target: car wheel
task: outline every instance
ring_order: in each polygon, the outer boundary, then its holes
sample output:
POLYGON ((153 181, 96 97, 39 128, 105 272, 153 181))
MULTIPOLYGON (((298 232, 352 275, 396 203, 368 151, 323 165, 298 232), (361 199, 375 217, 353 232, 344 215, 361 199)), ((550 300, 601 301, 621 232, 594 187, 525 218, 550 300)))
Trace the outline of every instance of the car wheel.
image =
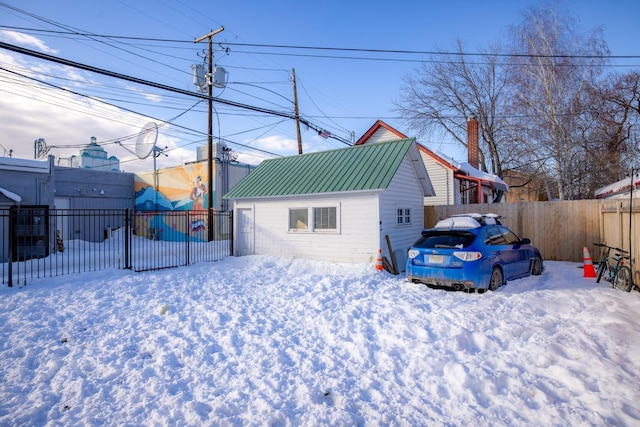
POLYGON ((503 283, 503 275, 501 270, 499 267, 495 267, 492 272, 489 285, 489 289, 493 291, 497 290, 503 283))
POLYGON ((534 275, 541 275, 543 270, 542 265, 542 261, 540 257, 536 256, 535 256, 532 262, 531 270, 531 274, 534 275))

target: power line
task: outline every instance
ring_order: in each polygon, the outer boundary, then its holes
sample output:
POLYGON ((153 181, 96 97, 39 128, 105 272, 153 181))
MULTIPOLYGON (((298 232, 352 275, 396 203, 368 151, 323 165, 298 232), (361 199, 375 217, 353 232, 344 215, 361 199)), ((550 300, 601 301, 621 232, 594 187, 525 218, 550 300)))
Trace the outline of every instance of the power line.
MULTIPOLYGON (((47 85, 56 89, 68 92, 74 95, 83 97, 108 105, 163 123, 163 126, 168 124, 201 135, 206 135, 206 133, 171 122, 178 118, 196 106, 201 101, 199 101, 191 107, 169 120, 159 119, 159 118, 147 115, 107 102, 103 100, 62 87, 10 70, 0 66, 0 70, 28 79, 35 81, 41 84, 47 85)), ((253 151, 257 151, 268 155, 280 157, 282 155, 233 141, 225 138, 219 137, 220 141, 246 148, 253 151)), ((65 145, 65 148, 80 148, 85 146, 84 143, 79 145, 65 145)), ((130 139, 138 135, 133 134, 117 139, 120 140, 130 139)), ((175 148, 183 148, 188 145, 199 142, 195 141, 175 148)), ((114 142, 115 140, 101 141, 102 144, 114 142)), ((61 148, 57 146, 55 148, 61 148)))
MULTIPOLYGON (((164 90, 185 95, 208 100, 210 96, 158 83, 99 68, 28 49, 0 41, 0 47, 11 51, 25 55, 92 72, 164 90)), ((261 107, 249 105, 212 96, 211 100, 221 104, 277 116, 294 120, 295 116, 293 113, 273 110, 261 107)), ((306 119, 300 118, 300 122, 319 133, 322 133, 322 128, 306 119)), ((351 145, 349 141, 336 135, 331 135, 330 138, 335 139, 347 145, 351 145)))
MULTIPOLYGON (((59 28, 62 28, 72 35, 80 35, 80 32, 76 29, 70 26, 65 25, 18 8, 1 2, 0 5, 38 20, 59 28)), ((168 65, 164 62, 140 55, 118 46, 117 46, 100 39, 109 39, 106 37, 97 37, 91 33, 82 33, 82 36, 94 41, 108 46, 113 48, 152 62, 166 66, 177 71, 184 71, 168 65)))
MULTIPOLYGON (((412 55, 440 55, 463 56, 496 57, 544 58, 589 59, 640 59, 640 55, 602 55, 540 54, 496 53, 466 52, 426 51, 416 50, 394 49, 356 48, 329 46, 316 46, 250 43, 228 42, 219 42, 218 45, 238 46, 245 47, 302 50, 310 50, 344 52, 371 53, 397 54, 412 55)), ((192 40, 168 39, 145 37, 122 36, 75 32, 46 30, 23 27, 8 26, 0 25, 0 28, 14 29, 16 30, 58 34, 73 35, 101 38, 158 42, 173 43, 187 43, 192 44, 192 40)), ((374 59, 372 58, 360 58, 336 57, 334 58, 353 59, 374 59)), ((262 53, 260 52, 247 52, 250 53, 262 53)), ((308 56, 306 55, 293 55, 296 56, 308 56)))
POLYGON ((554 55, 532 54, 504 53, 455 52, 429 51, 405 50, 383 49, 355 48, 335 47, 309 46, 283 45, 229 42, 222 42, 218 44, 223 44, 231 46, 237 46, 271 48, 299 50, 341 51, 345 52, 374 53, 408 54, 413 55, 440 55, 463 56, 479 56, 484 57, 488 56, 501 57, 547 58, 563 58, 586 59, 640 59, 640 55, 576 55, 560 54, 554 55))

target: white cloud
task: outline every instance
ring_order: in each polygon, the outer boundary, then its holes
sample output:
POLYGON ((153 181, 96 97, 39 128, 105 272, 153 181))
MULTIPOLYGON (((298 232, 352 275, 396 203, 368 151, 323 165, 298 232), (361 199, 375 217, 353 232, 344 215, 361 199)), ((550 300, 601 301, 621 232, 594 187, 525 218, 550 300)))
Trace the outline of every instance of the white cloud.
POLYGON ((162 101, 162 97, 160 95, 141 90, 138 88, 132 86, 128 86, 127 85, 126 90, 136 93, 142 96, 147 100, 154 103, 159 103, 162 101))
MULTIPOLYGON (((116 145, 114 141, 136 134, 149 119, 104 103, 45 85, 27 77, 51 82, 58 86, 68 86, 78 93, 88 93, 89 85, 94 83, 85 72, 73 68, 41 61, 34 61, 17 54, 0 53, 0 66, 8 71, 0 70, 0 120, 3 124, 3 131, 0 135, 0 143, 3 147, 0 156, 12 150, 13 157, 32 159, 34 155, 34 141, 40 138, 45 139, 50 154, 55 156, 57 164, 66 165, 70 156, 79 154, 79 150, 95 136, 98 142, 103 144, 108 156, 116 156, 121 162, 121 169, 128 171, 153 170, 152 158, 142 161, 121 146, 116 145)), ((20 33, 1 31, 0 35, 35 45, 52 52, 34 38, 20 33)), ((170 157, 192 160, 196 156, 188 150, 178 149, 170 157)), ((158 143, 175 148, 178 142, 160 135, 158 143)), ((155 102, 157 98, 138 90, 136 92, 155 102)), ((161 164, 168 157, 162 156, 156 160, 161 164)), ((131 93, 134 88, 127 88, 131 93)))
MULTIPOLYGON (((0 142, 6 150, 13 150, 13 156, 19 158, 34 158, 34 141, 43 137, 50 148, 49 154, 56 155, 57 161, 78 154, 80 147, 90 142, 90 137, 95 136, 98 142, 113 141, 138 132, 147 119, 135 114, 122 111, 115 107, 59 90, 55 90, 4 72, 0 72, 0 92, 4 94, 0 99, 0 117, 3 124, 3 130, 0 142)), ((124 161, 122 165, 129 169, 136 162, 127 160, 134 157, 124 149, 115 145, 105 145, 108 155, 113 155, 124 161)))
POLYGON ((18 32, 7 30, 0 30, 0 39, 1 39, 9 43, 13 43, 25 46, 29 46, 34 47, 39 50, 43 52, 50 53, 57 53, 58 51, 49 47, 41 40, 37 38, 30 35, 18 32))
POLYGON ((242 142, 245 144, 262 150, 279 153, 284 153, 297 154, 297 141, 280 135, 275 135, 273 136, 269 136, 255 140, 242 142))
POLYGON ((254 165, 258 165, 263 161, 267 159, 268 157, 263 156, 259 156, 248 153, 239 153, 237 160, 239 162, 245 164, 254 165))
MULTIPOLYGON (((0 51, 0 67, 10 71, 0 70, 0 118, 4 130, 0 135, 0 156, 12 149, 13 157, 30 159, 34 158, 34 142, 40 138, 45 139, 50 154, 55 156, 57 164, 65 165, 70 157, 79 154, 79 150, 89 143, 93 136, 106 151, 108 156, 116 156, 120 161, 120 169, 129 172, 153 171, 153 156, 141 160, 128 150, 135 146, 135 136, 149 118, 88 98, 46 85, 37 81, 49 82, 57 86, 65 86, 78 93, 91 94, 94 90, 101 95, 107 91, 115 90, 90 73, 70 67, 0 51), (121 140, 124 146, 115 144, 115 140, 121 140), (31 80, 31 76, 38 80, 31 80)), ((196 148, 193 144, 193 135, 186 135, 187 140, 181 139, 181 129, 168 125, 159 129, 157 147, 167 147, 166 155, 159 155, 156 159, 157 168, 172 167, 196 160, 196 148)), ((297 140, 281 136, 270 136, 261 139, 241 142, 249 147, 283 155, 297 155, 297 140)), ((239 153, 238 162, 256 165, 266 158, 277 156, 229 144, 229 148, 239 153)), ((128 84, 126 90, 128 95, 137 95, 139 100, 146 99, 140 103, 152 108, 162 101, 161 95, 154 94, 128 84)), ((38 39, 14 32, 0 31, 0 36, 7 37, 37 45, 38 39)), ((310 146, 304 145, 305 152, 310 151, 310 146)), ((41 43, 42 50, 48 48, 41 43)))
MULTIPOLYGON (((298 149, 297 140, 278 135, 274 135, 244 143, 249 146, 272 153, 277 153, 283 156, 298 155, 298 149)), ((338 147, 329 143, 324 139, 315 135, 308 138, 303 137, 302 152, 306 153, 330 150, 343 147, 338 147)), ((243 148, 243 152, 238 155, 238 162, 254 165, 257 165, 267 158, 276 157, 276 155, 272 155, 259 151, 252 152, 243 148)))
MULTIPOLYGON (((241 142, 248 147, 256 148, 255 152, 242 146, 242 152, 238 152, 237 162, 253 165, 259 165, 263 160, 281 155, 285 156, 297 154, 297 141, 280 135, 275 135, 248 141, 241 142), (274 153, 273 155, 268 153, 274 153)), ((230 148, 235 149, 239 149, 231 144, 230 148)))

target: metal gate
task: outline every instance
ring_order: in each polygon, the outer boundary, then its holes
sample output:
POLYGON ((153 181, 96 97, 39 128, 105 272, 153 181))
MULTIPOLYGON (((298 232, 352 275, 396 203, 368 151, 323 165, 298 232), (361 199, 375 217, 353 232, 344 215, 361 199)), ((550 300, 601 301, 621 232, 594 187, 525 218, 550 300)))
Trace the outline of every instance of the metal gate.
POLYGON ((153 212, 135 211, 132 215, 132 233, 131 233, 129 266, 135 271, 145 271, 182 266, 204 261, 216 261, 229 256, 232 252, 232 212, 202 211, 159 211, 153 212))

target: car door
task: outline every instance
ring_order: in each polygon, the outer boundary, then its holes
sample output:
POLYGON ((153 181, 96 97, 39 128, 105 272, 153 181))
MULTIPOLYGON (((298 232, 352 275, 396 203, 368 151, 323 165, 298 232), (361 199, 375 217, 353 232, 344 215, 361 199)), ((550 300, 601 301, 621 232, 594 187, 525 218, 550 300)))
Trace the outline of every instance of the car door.
POLYGON ((526 275, 529 269, 530 263, 530 255, 528 245, 523 245, 521 239, 514 233, 506 227, 500 226, 500 230, 505 241, 510 247, 511 256, 510 256, 512 267, 511 269, 512 275, 511 277, 526 275))
POLYGON ((513 277, 516 273, 514 264, 516 261, 516 256, 513 250, 513 245, 507 244, 504 238, 504 234, 500 227, 496 226, 486 228, 486 233, 485 244, 491 253, 496 259, 499 264, 502 265, 505 278, 506 279, 513 277))

